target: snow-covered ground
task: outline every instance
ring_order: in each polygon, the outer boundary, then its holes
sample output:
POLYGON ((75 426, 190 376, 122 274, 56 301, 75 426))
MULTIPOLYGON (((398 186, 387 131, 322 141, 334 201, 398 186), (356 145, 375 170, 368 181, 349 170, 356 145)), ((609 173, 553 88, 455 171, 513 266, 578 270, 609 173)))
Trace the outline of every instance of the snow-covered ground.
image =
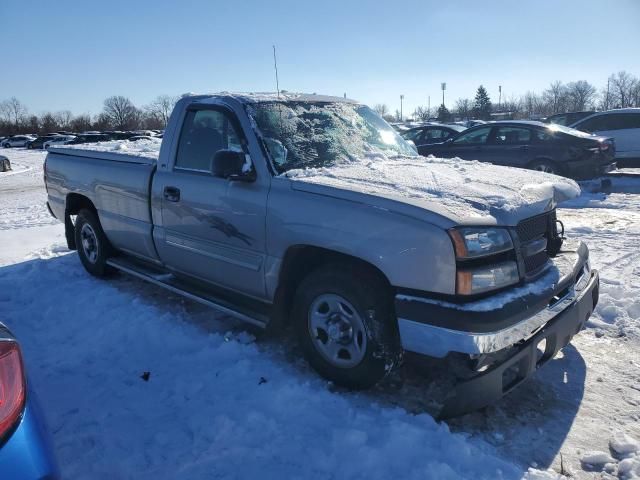
POLYGON ((590 244, 593 266, 601 270, 601 301, 589 327, 531 380, 493 407, 446 423, 438 423, 426 412, 427 381, 409 365, 403 373, 404 384, 356 394, 336 391, 308 368, 289 341, 254 338, 244 327, 205 308, 123 275, 104 282, 86 275, 75 254, 66 250, 62 226, 46 212, 42 172, 43 153, 11 148, 2 152, 12 160, 13 174, 0 173, 0 317, 22 341, 30 380, 42 398, 65 478, 192 478, 310 478, 533 479, 560 478, 546 468, 578 478, 640 478, 640 262, 640 178, 615 178, 611 195, 585 192, 559 212, 570 236, 578 236, 590 244), (149 371, 148 382, 140 377, 149 371))

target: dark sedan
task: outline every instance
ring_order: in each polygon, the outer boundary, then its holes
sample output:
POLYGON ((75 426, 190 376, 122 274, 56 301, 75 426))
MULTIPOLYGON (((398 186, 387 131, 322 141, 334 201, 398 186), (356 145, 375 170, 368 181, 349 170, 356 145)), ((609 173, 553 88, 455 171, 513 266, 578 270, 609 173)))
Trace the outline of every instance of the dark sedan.
POLYGON ((401 133, 402 137, 413 142, 416 146, 427 145, 437 143, 441 143, 450 138, 465 130, 465 127, 458 125, 449 125, 431 124, 412 128, 401 133))
POLYGON ((27 145, 26 145, 28 149, 44 149, 44 143, 54 138, 59 135, 57 134, 53 135, 47 135, 39 136, 35 139, 27 143, 27 145))
POLYGON ((612 138, 594 136, 564 126, 533 121, 502 121, 470 128, 443 143, 419 146, 417 151, 422 155, 432 155, 448 158, 457 157, 468 160, 477 160, 502 165, 532 169, 579 179, 590 178, 615 169, 615 144, 612 138))

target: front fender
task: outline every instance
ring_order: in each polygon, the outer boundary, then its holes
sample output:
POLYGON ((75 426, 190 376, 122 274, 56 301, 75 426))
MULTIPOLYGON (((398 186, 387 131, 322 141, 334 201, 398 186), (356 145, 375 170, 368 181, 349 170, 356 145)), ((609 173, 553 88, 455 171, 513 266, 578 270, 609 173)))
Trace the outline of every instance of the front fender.
MULTIPOLYGON (((279 264, 288 248, 293 245, 307 245, 326 249, 358 258, 378 268, 393 286, 445 294, 455 294, 455 260, 452 244, 445 230, 422 220, 363 203, 312 193, 292 190, 285 182, 273 182, 269 198, 267 218, 267 251, 272 264, 279 264)), ((277 268, 267 269, 267 289, 271 294, 277 285, 277 268)))

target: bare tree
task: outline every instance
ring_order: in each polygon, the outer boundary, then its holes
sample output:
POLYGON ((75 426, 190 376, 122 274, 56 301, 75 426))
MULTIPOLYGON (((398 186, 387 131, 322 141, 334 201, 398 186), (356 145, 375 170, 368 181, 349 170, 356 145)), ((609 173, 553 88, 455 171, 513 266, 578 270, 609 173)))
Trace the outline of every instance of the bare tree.
POLYGON ((549 113, 554 114, 563 112, 567 110, 567 98, 568 94, 567 89, 560 80, 551 83, 549 87, 543 93, 543 99, 548 105, 549 113))
POLYGON ((457 115, 462 119, 468 120, 472 113, 473 107, 473 103, 470 99, 466 98, 459 98, 455 103, 454 110, 457 115))
POLYGON ((527 118, 534 118, 539 116, 543 111, 544 102, 540 96, 534 92, 529 91, 522 97, 523 112, 527 118))
POLYGON ((19 101, 16 97, 11 97, 11 98, 0 103, 0 114, 7 123, 12 126, 15 131, 18 131, 21 125, 25 121, 27 114, 27 107, 19 101))
POLYGON ((430 117, 430 113, 428 107, 418 106, 415 110, 413 115, 415 119, 422 121, 428 121, 430 117))
POLYGON ((634 87, 631 92, 632 106, 635 107, 640 107, 640 81, 637 81, 634 87))
POLYGON ((71 111, 67 110, 59 111, 54 114, 55 119, 57 123, 59 129, 64 130, 69 130, 71 127, 71 123, 73 119, 73 115, 71 111))
POLYGON ((123 96, 113 96, 108 98, 104 102, 103 119, 107 120, 110 126, 119 130, 126 130, 133 129, 137 127, 140 115, 138 110, 130 100, 123 96))
POLYGON ((389 113, 389 110, 387 105, 385 104, 377 104, 374 106, 374 110, 382 117, 383 117, 389 113))
POLYGON ((161 128, 165 128, 168 122, 171 113, 175 104, 179 98, 168 95, 159 95, 155 100, 145 107, 145 111, 147 115, 157 120, 161 128))
POLYGON ((41 117, 40 126, 42 133, 51 133, 59 130, 59 126, 55 117, 51 112, 45 112, 41 117))
POLYGON ((75 132, 81 132, 86 131, 91 129, 91 119, 90 115, 86 114, 82 114, 73 118, 70 123, 70 129, 75 132))
POLYGON ((510 112, 513 119, 518 119, 522 117, 521 113, 523 108, 522 105, 522 100, 513 94, 512 96, 504 100, 502 104, 503 111, 510 112))
POLYGON ((579 80, 581 81, 571 82, 566 86, 567 95, 569 99, 569 106, 571 111, 582 111, 593 107, 596 95, 596 88, 585 80, 579 80))
POLYGON ((609 78, 610 87, 615 106, 622 108, 632 106, 633 94, 635 87, 639 80, 625 71, 620 71, 609 78))

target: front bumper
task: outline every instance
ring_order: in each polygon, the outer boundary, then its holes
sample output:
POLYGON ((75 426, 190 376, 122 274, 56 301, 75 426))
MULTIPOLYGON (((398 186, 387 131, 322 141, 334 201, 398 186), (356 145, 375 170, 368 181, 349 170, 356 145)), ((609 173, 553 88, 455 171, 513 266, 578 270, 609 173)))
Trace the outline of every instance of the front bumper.
POLYGON ((589 280, 580 297, 533 336, 521 344, 514 347, 514 352, 504 360, 490 367, 469 380, 459 383, 450 394, 439 414, 440 418, 450 418, 482 408, 493 403, 522 383, 540 367, 555 356, 557 352, 569 343, 573 336, 581 330, 593 311, 598 301, 599 293, 599 273, 595 270, 590 273, 589 280), (538 349, 539 345, 544 345, 544 351, 538 349))
POLYGON ((395 305, 402 347, 408 351, 440 358, 452 352, 474 355, 493 353, 512 346, 528 338, 559 314, 582 298, 591 273, 588 262, 588 248, 580 241, 573 249, 566 247, 553 261, 552 265, 542 277, 535 281, 476 302, 455 304, 427 297, 410 296, 400 294, 396 296, 395 305))
POLYGON ((493 403, 533 374, 537 368, 556 355, 586 323, 597 303, 599 294, 599 273, 589 268, 587 247, 580 242, 574 250, 564 249, 554 260, 553 267, 537 281, 537 286, 525 285, 474 304, 451 304, 437 300, 396 295, 396 306, 401 342, 405 350, 434 357, 444 357, 451 353, 459 353, 475 356, 485 355, 495 360, 483 371, 475 372, 471 378, 458 384, 445 402, 440 416, 444 418, 460 415, 493 403), (543 353, 539 353, 538 347, 544 339, 546 345, 543 353))

